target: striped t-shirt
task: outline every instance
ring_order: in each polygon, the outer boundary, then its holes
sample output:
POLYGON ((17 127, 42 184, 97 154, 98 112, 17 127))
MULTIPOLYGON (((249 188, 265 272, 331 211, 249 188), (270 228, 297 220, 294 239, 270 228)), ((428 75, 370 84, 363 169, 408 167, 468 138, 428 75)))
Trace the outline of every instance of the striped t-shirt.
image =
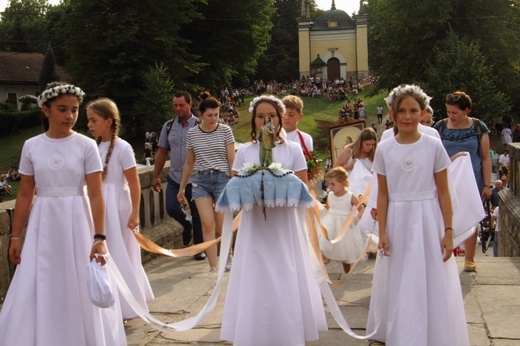
POLYGON ((194 151, 195 161, 194 172, 209 170, 218 170, 227 174, 230 175, 230 170, 229 163, 227 159, 227 153, 226 148, 228 144, 236 142, 230 127, 222 124, 218 124, 217 128, 210 132, 204 132, 198 125, 188 130, 187 136, 186 147, 194 151))

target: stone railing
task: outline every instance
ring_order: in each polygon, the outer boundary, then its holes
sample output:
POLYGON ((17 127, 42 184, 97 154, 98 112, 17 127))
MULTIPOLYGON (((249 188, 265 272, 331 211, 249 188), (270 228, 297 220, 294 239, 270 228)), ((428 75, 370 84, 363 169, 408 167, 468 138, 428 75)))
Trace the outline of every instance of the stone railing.
POLYGON ((520 257, 520 143, 512 143, 508 145, 510 160, 510 188, 507 190, 502 190, 499 194, 500 204, 500 211, 499 224, 500 230, 498 238, 498 254, 502 257, 520 257))
MULTIPOLYGON (((160 246, 167 248, 182 248, 182 227, 177 222, 167 215, 165 208, 165 199, 166 181, 165 177, 169 169, 169 161, 167 161, 163 170, 162 175, 163 190, 159 193, 154 191, 151 187, 154 167, 146 167, 142 166, 138 168, 139 175, 141 186, 141 203, 140 212, 141 232, 147 237, 160 246)), ((9 263, 8 256, 9 237, 11 226, 11 216, 14 210, 15 201, 0 202, 0 304, 2 304, 8 289, 15 267, 9 263)), ((144 263, 157 256, 146 251, 142 251, 142 259, 144 263)))

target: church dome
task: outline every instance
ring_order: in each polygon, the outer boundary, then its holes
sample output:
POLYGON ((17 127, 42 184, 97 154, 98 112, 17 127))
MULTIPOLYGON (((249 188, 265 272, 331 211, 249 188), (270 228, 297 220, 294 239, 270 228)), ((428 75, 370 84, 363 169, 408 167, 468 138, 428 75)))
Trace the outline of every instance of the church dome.
POLYGON ((353 29, 356 27, 354 21, 345 11, 336 9, 332 9, 327 11, 323 11, 316 19, 313 23, 311 29, 313 31, 336 30, 353 29))

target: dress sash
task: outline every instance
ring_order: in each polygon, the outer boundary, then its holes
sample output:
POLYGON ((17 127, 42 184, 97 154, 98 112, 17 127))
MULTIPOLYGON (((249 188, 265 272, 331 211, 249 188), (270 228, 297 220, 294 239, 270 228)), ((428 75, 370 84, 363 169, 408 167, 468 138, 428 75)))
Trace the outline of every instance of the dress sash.
POLYGON ((57 197, 78 196, 85 195, 84 187, 71 186, 73 187, 37 187, 36 191, 37 197, 57 197))
POLYGON ((436 198, 436 190, 431 190, 429 191, 408 192, 406 193, 389 193, 389 201, 394 202, 401 202, 414 201, 427 200, 436 198))

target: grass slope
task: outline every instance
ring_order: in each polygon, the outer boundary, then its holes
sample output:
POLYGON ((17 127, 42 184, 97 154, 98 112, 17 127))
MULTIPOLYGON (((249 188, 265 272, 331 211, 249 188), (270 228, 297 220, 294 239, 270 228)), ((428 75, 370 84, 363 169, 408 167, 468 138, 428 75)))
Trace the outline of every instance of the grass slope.
MULTIPOLYGON (((331 101, 320 98, 315 98, 303 97, 304 107, 304 116, 302 120, 298 125, 299 129, 312 135, 314 139, 314 146, 319 158, 324 159, 326 158, 325 150, 327 146, 329 138, 329 127, 337 124, 338 115, 342 106, 346 104, 346 101, 331 101)), ((25 140, 43 132, 41 126, 37 126, 32 128, 19 131, 3 137, 0 147, 0 173, 7 173, 10 166, 18 166, 22 147, 25 140)), ((251 115, 249 112, 249 105, 253 97, 247 98, 244 106, 238 108, 240 116, 238 124, 232 126, 234 135, 237 142, 247 142, 250 137, 250 131, 251 115)), ((379 103, 384 105, 385 92, 370 96, 370 89, 357 96, 364 101, 367 114, 366 125, 370 126, 372 122, 376 122, 376 109, 379 103)), ((134 139, 131 143, 135 151, 136 161, 143 163, 144 139, 134 139)), ((14 192, 18 191, 18 182, 11 183, 14 192)), ((77 131, 88 135, 84 129, 75 128, 77 131)), ((6 200, 14 198, 15 197, 7 197, 6 200)), ((353 101, 353 95, 349 97, 353 101)))

